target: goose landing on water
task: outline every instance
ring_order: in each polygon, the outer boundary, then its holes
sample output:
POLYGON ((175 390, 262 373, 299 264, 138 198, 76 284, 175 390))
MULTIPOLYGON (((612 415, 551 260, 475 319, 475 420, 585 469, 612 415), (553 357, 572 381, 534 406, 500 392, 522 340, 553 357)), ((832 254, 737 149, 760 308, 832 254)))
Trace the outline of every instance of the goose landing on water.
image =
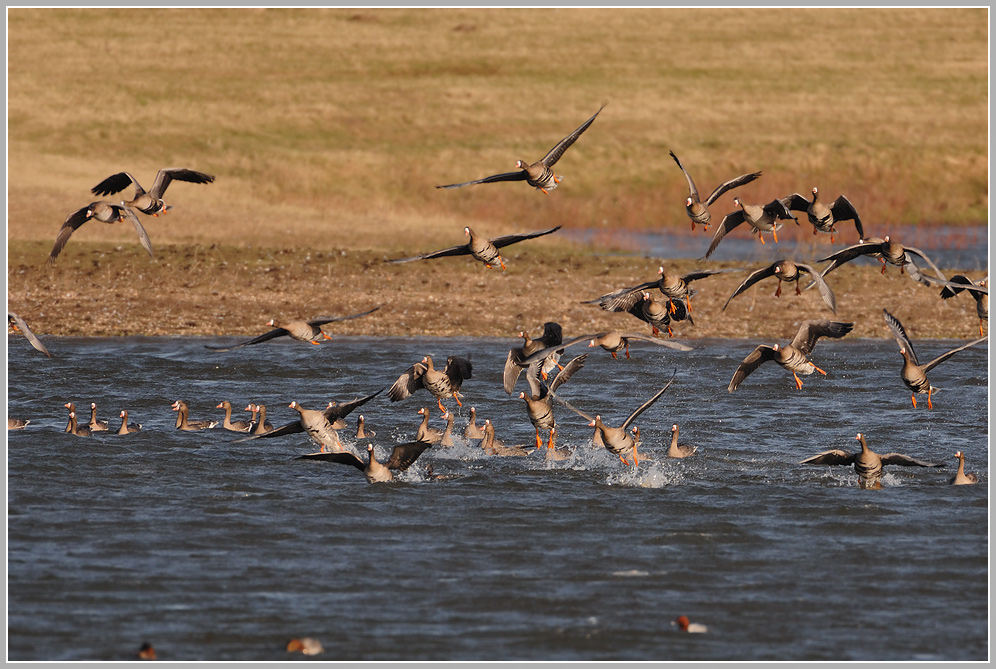
POLYGON ((826 451, 801 461, 800 464, 845 465, 852 465, 859 478, 859 486, 864 489, 881 489, 881 480, 884 465, 915 466, 937 468, 945 465, 922 461, 899 453, 877 454, 868 447, 864 434, 858 433, 855 438, 861 443, 861 452, 849 454, 841 450, 837 449, 826 451))

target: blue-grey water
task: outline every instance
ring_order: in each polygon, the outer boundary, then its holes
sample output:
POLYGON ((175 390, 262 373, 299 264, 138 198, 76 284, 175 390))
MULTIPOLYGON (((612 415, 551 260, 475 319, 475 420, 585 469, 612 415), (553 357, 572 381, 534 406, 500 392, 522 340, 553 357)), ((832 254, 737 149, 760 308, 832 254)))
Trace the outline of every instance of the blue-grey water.
MULTIPOLYGON (((798 228, 790 222, 779 230, 779 242, 774 242, 770 234, 765 235, 765 245, 741 226, 727 234, 710 257, 713 261, 738 261, 754 263, 771 263, 784 257, 800 262, 814 262, 860 241, 852 223, 837 224, 840 231, 831 245, 828 234, 813 235, 811 226, 802 213, 798 228)), ((956 268, 963 271, 985 271, 988 267, 988 228, 983 226, 910 225, 869 226, 865 224, 865 235, 890 238, 924 253, 941 268, 956 268)), ((715 223, 707 231, 699 225, 694 232, 685 227, 663 227, 658 230, 632 230, 585 228, 565 228, 561 233, 574 241, 610 249, 614 252, 651 258, 668 259, 699 258, 704 255, 716 230, 715 223)), ((851 261, 860 264, 879 264, 877 259, 861 257, 851 261)), ((929 265, 914 254, 913 259, 918 266, 929 269, 929 265)))
MULTIPOLYGON (((790 374, 772 363, 762 366, 732 395, 725 388, 741 359, 761 341, 690 340, 691 352, 635 346, 629 361, 592 348, 586 365, 558 394, 615 426, 678 371, 671 389, 638 419, 648 459, 632 470, 606 451, 591 448, 591 427, 558 404, 559 443, 577 449, 569 461, 547 463, 538 452, 524 458, 487 457, 475 444, 431 448, 395 483, 371 485, 351 466, 295 459, 315 449, 303 434, 238 443, 239 435, 219 428, 192 433, 174 430, 173 400, 188 401, 192 418, 222 418, 219 401, 264 403, 275 426, 294 420, 291 400, 318 409, 384 388, 421 356, 470 355, 475 373, 465 384, 457 432, 462 432, 471 405, 497 425, 497 436, 510 445, 535 440, 522 401, 501 389, 502 365, 515 339, 337 338, 318 347, 285 340, 220 354, 203 347, 238 338, 45 338, 54 359, 43 358, 20 337, 8 338, 8 414, 32 420, 27 429, 8 433, 8 661, 129 660, 144 640, 153 644, 161 660, 284 660, 288 638, 308 635, 324 643, 323 660, 754 660, 986 660, 988 656, 988 350, 985 345, 961 352, 931 371, 934 409, 914 408, 899 375, 901 360, 894 340, 821 340, 811 357, 830 374, 809 376, 798 391, 790 374), (801 459, 832 447, 856 451, 859 431, 877 452, 895 451, 947 465, 944 469, 888 467, 882 491, 859 489, 853 468, 799 465, 801 459), (138 434, 79 437, 63 433, 70 399, 86 419, 90 402, 116 427, 121 408, 144 427, 138 434), (672 422, 699 452, 683 461, 664 457, 672 422), (975 486, 948 486, 960 449, 981 481, 975 486), (683 634, 669 623, 681 614, 708 626, 707 634, 683 634), (431 480, 427 466, 454 478, 431 480)), ((418 409, 435 403, 422 391, 396 404, 382 394, 348 418, 363 414, 382 459, 393 443, 414 439, 418 409)), ((917 341, 918 355, 927 360, 958 344, 954 341, 917 341)))

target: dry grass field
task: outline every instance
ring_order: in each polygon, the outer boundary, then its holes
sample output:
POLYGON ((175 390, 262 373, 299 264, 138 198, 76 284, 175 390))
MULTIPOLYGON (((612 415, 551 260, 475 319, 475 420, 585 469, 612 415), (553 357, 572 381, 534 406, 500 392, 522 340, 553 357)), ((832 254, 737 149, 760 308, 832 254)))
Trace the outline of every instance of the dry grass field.
MULTIPOLYGON (((347 322, 342 332, 509 335, 559 318, 571 332, 609 322, 568 302, 651 278, 657 266, 638 259, 607 259, 554 236, 518 247, 504 275, 458 259, 385 267, 381 260, 457 243, 466 224, 490 236, 553 226, 602 229, 610 247, 614 230, 688 228, 683 202, 688 187, 667 152, 674 149, 704 192, 734 175, 763 169, 764 177, 738 191, 746 201, 761 202, 817 186, 830 198, 844 192, 860 211, 867 233, 883 235, 895 224, 980 225, 988 221, 988 12, 984 9, 514 9, 8 9, 8 303, 43 334, 252 334, 270 317, 343 313, 372 304, 390 305, 392 316, 375 326, 369 318, 347 322), (109 174, 128 170, 148 188, 159 167, 186 166, 218 176, 210 186, 173 182, 165 196, 176 209, 156 219, 143 217, 158 256, 150 262, 127 224, 88 223, 75 233, 53 267, 42 264, 66 215, 96 198, 88 190, 109 174), (515 182, 438 191, 435 186, 511 171, 517 159, 533 162, 607 101, 609 106, 556 166, 566 180, 548 196, 515 182)), ((885 278, 867 268, 836 272, 843 317, 853 318, 843 294, 869 285, 920 300, 932 295, 890 269, 885 278)), ((724 318, 706 318, 683 334, 694 336, 787 336, 771 318, 737 324, 743 301, 724 318)), ((971 336, 946 313, 970 320, 975 304, 965 296, 940 309, 916 336, 971 336)), ((736 279, 717 280, 715 300, 724 301, 736 279)), ((714 206, 714 217, 734 209, 728 194, 714 206)))

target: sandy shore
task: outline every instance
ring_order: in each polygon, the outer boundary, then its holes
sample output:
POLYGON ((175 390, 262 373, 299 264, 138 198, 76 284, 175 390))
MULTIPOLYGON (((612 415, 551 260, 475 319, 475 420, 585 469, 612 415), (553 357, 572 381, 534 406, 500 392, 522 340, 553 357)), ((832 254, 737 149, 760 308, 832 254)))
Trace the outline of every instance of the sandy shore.
MULTIPOLYGON (((372 251, 285 249, 184 245, 158 247, 156 260, 150 260, 139 247, 94 243, 75 243, 52 265, 45 264, 49 243, 12 241, 8 247, 8 303, 38 334, 62 336, 187 335, 258 335, 269 329, 265 322, 357 313, 379 307, 374 315, 325 326, 330 334, 378 336, 464 336, 515 337, 522 329, 538 335, 545 320, 560 322, 567 337, 613 329, 649 333, 650 327, 630 314, 606 312, 582 301, 657 278, 658 262, 642 257, 597 255, 583 250, 509 249, 506 270, 488 269, 465 257, 388 265, 385 254, 372 251)), ((827 277, 839 305, 834 317, 814 289, 797 296, 792 285, 784 284, 781 297, 774 297, 777 281, 768 278, 747 290, 722 311, 724 303, 746 276, 746 271, 721 274, 693 282, 692 322, 675 325, 674 338, 720 337, 777 340, 791 338, 803 320, 825 318, 856 323, 852 336, 878 338, 890 337, 882 315, 883 306, 903 321, 912 337, 961 339, 979 336, 975 302, 966 293, 947 301, 939 299, 939 289, 922 286, 890 266, 883 275, 878 267, 847 264, 827 277)), ((703 267, 693 260, 668 262, 666 271, 681 274, 703 267)), ((710 268, 738 268, 738 263, 709 263, 710 268)))

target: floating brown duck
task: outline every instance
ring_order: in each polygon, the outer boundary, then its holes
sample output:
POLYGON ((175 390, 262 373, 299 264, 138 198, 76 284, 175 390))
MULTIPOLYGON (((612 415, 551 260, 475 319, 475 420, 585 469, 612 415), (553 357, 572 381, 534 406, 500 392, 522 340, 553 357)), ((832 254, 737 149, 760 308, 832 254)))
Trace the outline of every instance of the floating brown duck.
POLYGON ((431 447, 430 443, 417 441, 397 445, 393 447, 391 455, 387 461, 383 463, 379 462, 376 458, 373 444, 367 444, 368 461, 365 463, 354 454, 347 451, 337 452, 322 452, 303 455, 297 459, 314 459, 339 463, 353 466, 362 471, 369 483, 388 482, 395 480, 393 471, 405 471, 412 465, 425 450, 431 447))
POLYGON ((926 393, 928 409, 932 409, 931 395, 936 388, 930 385, 926 373, 955 354, 987 340, 987 336, 975 340, 946 352, 927 363, 920 365, 911 342, 901 322, 886 310, 882 309, 889 328, 900 347, 900 354, 904 357, 904 362, 901 372, 901 378, 908 389, 912 391, 911 399, 914 409, 917 405, 915 395, 926 393))
POLYGON ((812 187, 813 200, 811 202, 797 192, 780 200, 789 210, 806 212, 809 221, 814 227, 813 235, 819 232, 830 233, 830 243, 834 243, 834 235, 837 231, 835 227, 836 222, 848 220, 853 220, 860 240, 864 239, 863 229, 859 216, 852 204, 844 195, 840 195, 832 204, 828 205, 819 200, 819 192, 817 187, 812 187))
POLYGON ((441 441, 443 434, 441 431, 428 425, 429 417, 429 409, 424 407, 419 409, 417 413, 423 417, 418 427, 416 435, 416 441, 421 441, 433 444, 437 444, 441 441))
POLYGON ((523 446, 506 446, 496 439, 494 427, 489 418, 485 419, 483 429, 485 435, 481 440, 480 445, 487 455, 503 457, 516 457, 527 456, 537 449, 523 446))
POLYGON ((970 473, 966 474, 964 470, 965 464, 965 458, 962 451, 957 451, 954 457, 959 461, 958 469, 954 477, 949 480, 949 484, 956 485, 965 485, 976 484, 978 481, 978 476, 974 473, 970 473))
POLYGON ((476 408, 472 406, 470 409, 470 418, 467 426, 465 427, 463 435, 466 440, 476 440, 484 438, 484 432, 476 423, 476 408))
POLYGON ((171 409, 178 412, 178 424, 175 429, 186 431, 192 431, 213 428, 218 424, 218 421, 208 420, 189 420, 189 409, 187 403, 181 400, 176 400, 171 409))
POLYGON ((105 431, 109 431, 109 425, 108 421, 97 420, 96 411, 96 404, 92 402, 91 405, 91 413, 88 426, 92 432, 105 431))
POLYGON ((214 181, 214 176, 186 168, 166 168, 159 170, 151 190, 147 192, 129 172, 120 172, 107 178, 90 190, 94 195, 105 196, 119 192, 131 185, 135 186, 135 194, 132 200, 123 202, 125 206, 132 207, 148 215, 156 216, 169 210, 173 207, 164 203, 162 198, 169 184, 174 180, 196 183, 210 183, 214 181))
POLYGON ((516 162, 517 171, 498 174, 467 182, 445 185, 436 187, 449 189, 478 184, 506 181, 525 181, 530 185, 546 194, 557 187, 562 179, 561 175, 556 175, 552 168, 565 152, 593 122, 605 106, 604 102, 599 110, 583 124, 559 142, 540 160, 531 164, 521 160, 516 162))
POLYGON ((128 424, 128 410, 122 410, 119 415, 122 420, 121 425, 117 431, 117 434, 126 434, 141 431, 142 425, 140 424, 128 424))
POLYGON ((544 452, 544 459, 548 461, 561 461, 569 459, 574 453, 573 449, 565 448, 557 448, 557 430, 555 425, 551 428, 547 447, 544 452))
POLYGON ((302 637, 300 638, 292 638, 287 644, 286 648, 287 652, 299 652, 305 655, 315 655, 323 653, 324 649, 321 643, 316 639, 309 637, 302 637))
POLYGON ((68 432, 77 436, 91 436, 92 433, 89 427, 85 425, 78 425, 77 423, 75 411, 70 411, 69 416, 69 423, 67 432, 68 432))
POLYGON ((10 417, 8 417, 8 431, 13 430, 18 430, 23 429, 31 422, 30 419, 21 419, 10 417))
POLYGON ((231 421, 232 405, 230 401, 224 400, 215 407, 225 409, 225 416, 222 422, 222 427, 227 430, 239 432, 249 432, 251 425, 251 421, 239 420, 231 421))
MULTIPOLYGON (((541 337, 534 339, 529 336, 527 332, 522 331, 518 334, 523 340, 522 347, 509 349, 503 371, 503 387, 506 393, 511 395, 521 371, 529 366, 524 360, 540 350, 558 346, 563 342, 562 328, 558 322, 545 322, 544 327, 544 332, 541 337)), ((551 350, 547 356, 556 365, 560 357, 555 350, 551 350)))
POLYGON ((692 178, 672 150, 670 155, 682 171, 688 183, 689 193, 685 203, 687 213, 690 219, 692 232, 696 223, 703 225, 707 231, 711 218, 711 214, 708 208, 722 195, 729 190, 749 183, 761 176, 761 172, 745 174, 725 182, 716 187, 704 202, 700 201, 700 196, 692 178))
POLYGON ((877 454, 868 447, 863 433, 858 433, 855 438, 861 443, 861 451, 857 453, 847 453, 838 449, 829 450, 803 460, 800 464, 845 465, 853 465, 855 470, 859 477, 859 487, 866 489, 881 489, 881 480, 884 465, 918 466, 923 467, 943 467, 943 464, 928 463, 899 453, 877 454))
POLYGON ((35 349, 49 357, 52 357, 52 355, 19 315, 13 312, 8 311, 8 327, 11 331, 21 333, 35 349))
POLYGON ((503 270, 507 269, 501 255, 499 249, 522 241, 547 235, 557 231, 562 227, 558 225, 554 228, 528 233, 506 235, 492 239, 479 236, 469 227, 464 228, 465 235, 469 237, 469 241, 464 244, 412 257, 391 260, 387 262, 394 263, 403 263, 419 260, 453 256, 468 255, 481 262, 489 269, 497 262, 503 270))
POLYGON ((722 310, 726 309, 730 301, 756 283, 766 278, 774 276, 778 279, 778 287, 774 297, 780 297, 782 282, 794 282, 796 295, 800 295, 799 280, 803 272, 810 275, 816 284, 825 303, 832 312, 836 313, 836 305, 835 296, 818 271, 810 265, 783 259, 776 262, 771 265, 754 271, 745 280, 734 292, 723 306, 722 310))
POLYGON ((358 416, 357 425, 357 430, 355 436, 356 439, 367 439, 376 436, 376 432, 366 429, 364 416, 362 414, 358 416))
POLYGON ((257 435, 268 433, 274 429, 273 424, 266 419, 266 409, 265 405, 253 403, 249 403, 244 410, 251 412, 251 417, 249 423, 250 426, 248 432, 257 435))
POLYGON ((808 320, 803 323, 791 343, 783 346, 776 344, 772 346, 760 345, 745 358, 736 371, 728 387, 728 393, 736 390, 745 378, 765 362, 772 360, 792 373, 798 390, 803 386, 798 374, 809 375, 815 371, 825 376, 826 372, 815 365, 808 358, 820 337, 841 338, 853 329, 853 323, 838 322, 823 320, 808 320))
POLYGON ((714 252, 725 235, 738 226, 745 222, 752 227, 752 233, 757 235, 759 240, 764 244, 763 233, 771 232, 777 244, 777 231, 782 225, 777 221, 792 219, 798 226, 798 221, 780 200, 775 200, 763 206, 743 203, 739 198, 734 198, 734 202, 739 209, 725 216, 722 223, 718 226, 706 253, 700 260, 705 260, 714 252))
POLYGON ((96 201, 68 215, 58 233, 57 237, 46 263, 53 264, 73 233, 89 220, 96 220, 104 223, 111 224, 127 220, 134 226, 143 247, 150 257, 154 257, 151 241, 136 214, 128 207, 124 205, 117 205, 103 201, 96 201))
POLYGON ((690 456, 696 452, 697 447, 686 443, 679 443, 678 438, 679 432, 679 428, 677 424, 673 424, 671 429, 672 435, 671 441, 667 453, 668 457, 675 458, 682 458, 690 456))
POLYGON ((314 345, 319 345, 322 339, 328 340, 332 338, 323 332, 321 326, 329 323, 342 321, 361 317, 377 311, 380 307, 376 307, 365 312, 344 316, 324 316, 309 320, 302 320, 280 323, 276 319, 272 319, 265 324, 275 328, 269 332, 247 341, 229 347, 219 347, 204 345, 207 349, 222 352, 260 343, 284 336, 288 336, 296 340, 308 342, 314 345))
POLYGON ((472 377, 472 365, 468 359, 457 356, 449 356, 442 371, 435 369, 431 356, 427 356, 402 373, 389 390, 389 397, 392 402, 399 401, 408 397, 418 390, 424 388, 436 398, 441 413, 447 411, 440 400, 452 396, 460 407, 459 391, 464 381, 472 377))

